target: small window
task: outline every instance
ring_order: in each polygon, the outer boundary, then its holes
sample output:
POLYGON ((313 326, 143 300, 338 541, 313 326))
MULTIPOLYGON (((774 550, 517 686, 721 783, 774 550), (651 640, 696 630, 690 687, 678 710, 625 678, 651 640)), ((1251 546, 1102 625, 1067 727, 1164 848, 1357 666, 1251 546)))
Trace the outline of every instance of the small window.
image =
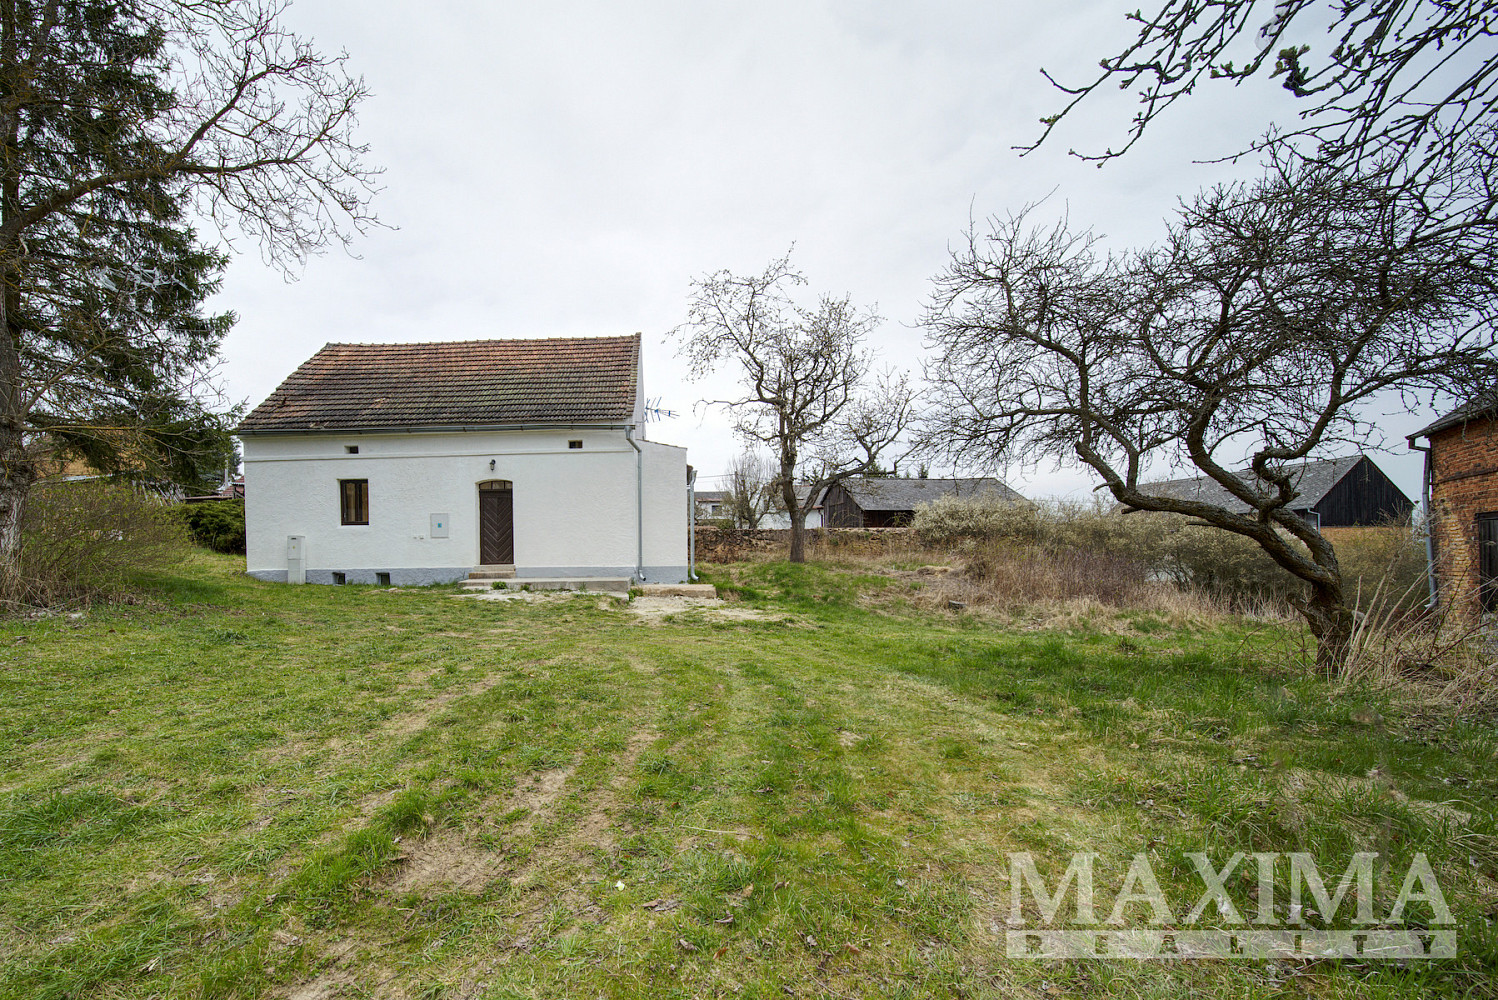
POLYGON ((1481 513, 1477 518, 1478 557, 1477 562, 1479 591, 1478 598, 1481 609, 1487 613, 1498 613, 1498 513, 1481 513))
POLYGON ((359 454, 359 445, 346 445, 345 448, 346 454, 354 455, 359 454))
POLYGON ((391 578, 389 572, 376 572, 376 581, 378 585, 387 587, 391 585, 391 578))
POLYGON ((574 440, 569 440, 568 445, 569 449, 582 449, 583 445, 583 441, 579 439, 574 440))
POLYGON ((369 521, 369 491, 367 478, 356 480, 340 480, 341 524, 346 525, 367 525, 369 521))
POLYGON ((332 573, 333 585, 346 585, 346 574, 343 572, 334 571, 332 573))

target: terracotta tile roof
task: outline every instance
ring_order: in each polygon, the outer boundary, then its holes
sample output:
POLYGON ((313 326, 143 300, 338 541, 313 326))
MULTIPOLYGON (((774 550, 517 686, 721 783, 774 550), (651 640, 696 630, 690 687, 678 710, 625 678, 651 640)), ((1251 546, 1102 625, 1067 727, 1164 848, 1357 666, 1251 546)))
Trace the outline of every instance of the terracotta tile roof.
POLYGON ((638 386, 640 335, 621 337, 488 340, 405 344, 327 344, 300 367, 242 421, 238 433, 356 429, 630 422, 633 416, 638 386))

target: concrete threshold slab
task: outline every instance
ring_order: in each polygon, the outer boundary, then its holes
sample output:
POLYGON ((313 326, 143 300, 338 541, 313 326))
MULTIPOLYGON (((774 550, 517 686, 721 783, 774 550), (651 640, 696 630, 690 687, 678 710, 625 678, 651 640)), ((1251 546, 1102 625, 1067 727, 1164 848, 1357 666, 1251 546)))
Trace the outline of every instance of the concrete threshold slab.
POLYGON ((655 597, 683 597, 716 598, 716 590, 714 586, 709 584, 643 584, 640 588, 642 596, 655 597))
MULTIPOLYGON (((502 580, 508 590, 522 590, 528 588, 533 591, 575 591, 628 593, 632 582, 629 577, 612 578, 590 577, 517 577, 502 580)), ((475 590, 491 590, 493 581, 474 581, 465 583, 464 589, 475 590)))

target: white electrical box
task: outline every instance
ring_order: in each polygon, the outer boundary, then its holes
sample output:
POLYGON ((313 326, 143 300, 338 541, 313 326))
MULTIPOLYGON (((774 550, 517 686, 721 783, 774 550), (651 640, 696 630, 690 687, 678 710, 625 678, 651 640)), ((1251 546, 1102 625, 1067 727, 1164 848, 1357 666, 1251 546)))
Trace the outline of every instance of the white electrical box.
POLYGON ((432 514, 430 517, 430 525, 429 536, 434 539, 449 537, 449 516, 446 514, 432 514))
POLYGON ((288 583, 297 584, 304 584, 306 580, 305 537, 293 535, 287 537, 287 577, 288 583))

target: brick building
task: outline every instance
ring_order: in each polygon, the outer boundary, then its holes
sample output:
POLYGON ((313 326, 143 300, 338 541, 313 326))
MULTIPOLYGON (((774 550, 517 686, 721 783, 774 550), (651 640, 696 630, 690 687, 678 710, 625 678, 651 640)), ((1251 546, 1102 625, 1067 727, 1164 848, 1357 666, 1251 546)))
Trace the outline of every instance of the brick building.
POLYGON ((1425 451, 1425 498, 1432 539, 1431 561, 1438 604, 1450 609, 1498 613, 1498 398, 1488 397, 1463 406, 1408 437, 1410 448, 1425 451), (1415 443, 1420 437, 1428 440, 1426 447, 1415 443))

